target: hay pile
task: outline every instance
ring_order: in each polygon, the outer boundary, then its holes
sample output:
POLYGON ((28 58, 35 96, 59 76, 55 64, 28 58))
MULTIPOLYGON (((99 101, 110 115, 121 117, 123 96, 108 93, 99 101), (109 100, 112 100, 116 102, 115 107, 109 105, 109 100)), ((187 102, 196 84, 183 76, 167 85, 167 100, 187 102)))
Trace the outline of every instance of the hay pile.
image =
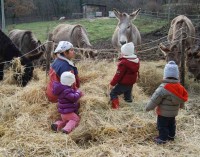
MULTIPOLYGON (((113 157, 151 156, 198 156, 200 152, 199 147, 200 135, 200 118, 190 114, 183 110, 177 118, 177 138, 175 142, 171 142, 163 146, 158 146, 152 142, 152 138, 157 134, 156 127, 156 117, 154 113, 145 113, 144 110, 145 103, 148 101, 148 97, 144 94, 143 89, 135 84, 133 93, 135 102, 128 106, 120 97, 120 109, 113 111, 110 107, 108 93, 108 84, 115 72, 117 66, 113 63, 107 63, 106 61, 96 62, 89 61, 77 64, 82 85, 81 90, 86 94, 81 100, 81 105, 80 112, 81 120, 79 125, 72 133, 68 135, 61 133, 55 133, 51 131, 50 124, 59 116, 56 109, 56 105, 48 102, 45 96, 44 90, 46 85, 46 80, 45 73, 38 69, 36 70, 39 80, 33 80, 24 88, 18 87, 14 85, 9 85, 4 82, 0 82, 0 102, 1 106, 0 113, 0 156, 35 156, 43 156, 48 157, 55 156, 59 157, 64 156, 87 157, 91 156, 104 157, 108 156, 113 157)), ((155 73, 147 74, 141 66, 141 77, 145 77, 146 83, 149 84, 149 90, 154 85, 149 83, 148 80, 158 80, 162 77, 162 73, 158 72, 156 76, 155 73)), ((152 71, 151 63, 145 62, 145 63, 152 71)))
POLYGON ((142 87, 144 92, 149 95, 152 95, 153 93, 156 89, 161 83, 163 78, 163 71, 165 64, 165 62, 161 61, 157 62, 156 61, 156 65, 155 62, 143 62, 141 63, 140 72, 140 79, 138 83, 139 86, 142 87))

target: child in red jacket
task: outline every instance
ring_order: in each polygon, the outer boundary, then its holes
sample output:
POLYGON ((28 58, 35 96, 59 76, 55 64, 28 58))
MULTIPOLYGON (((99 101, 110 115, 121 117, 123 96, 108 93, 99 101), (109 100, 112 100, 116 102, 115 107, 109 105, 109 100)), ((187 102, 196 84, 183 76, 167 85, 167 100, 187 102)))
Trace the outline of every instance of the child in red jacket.
POLYGON ((119 59, 119 61, 117 71, 115 75, 110 83, 110 87, 111 91, 110 95, 112 103, 112 108, 114 109, 118 109, 119 107, 119 102, 118 95, 123 94, 124 94, 124 100, 127 102, 132 102, 132 91, 133 85, 136 81, 138 77, 140 62, 139 64, 139 60, 135 54, 134 45, 131 41, 130 43, 124 44, 121 48, 121 56, 119 59))

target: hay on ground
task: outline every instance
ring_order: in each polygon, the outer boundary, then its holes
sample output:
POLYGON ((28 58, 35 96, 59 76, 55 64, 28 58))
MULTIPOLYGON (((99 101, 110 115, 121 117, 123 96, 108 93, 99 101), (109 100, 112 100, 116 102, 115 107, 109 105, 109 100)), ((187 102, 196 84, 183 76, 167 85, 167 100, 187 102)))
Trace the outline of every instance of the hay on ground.
MULTIPOLYGON (((199 147, 200 135, 199 137, 200 127, 200 118, 191 114, 187 115, 188 111, 181 111, 177 119, 177 137, 175 142, 170 142, 163 146, 158 146, 152 142, 153 137, 157 135, 156 126, 156 115, 152 112, 148 113, 144 112, 145 103, 149 100, 143 91, 144 87, 141 82, 135 85, 133 89, 134 102, 131 104, 126 104, 120 96, 120 110, 112 110, 109 103, 108 90, 108 85, 114 74, 116 69, 116 64, 103 61, 99 62, 89 61, 77 63, 79 71, 80 79, 82 80, 81 89, 85 95, 81 100, 80 114, 81 118, 80 124, 73 132, 68 135, 61 133, 55 133, 51 131, 50 126, 59 116, 56 108, 56 104, 51 103, 46 99, 45 94, 46 80, 45 73, 38 68, 36 71, 39 81, 34 79, 24 88, 2 82, 0 92, 0 101, 1 105, 0 114, 0 156, 27 156, 31 157, 41 156, 50 157, 55 156, 59 157, 63 156, 86 157, 104 157, 108 156, 113 157, 152 156, 198 156, 200 152, 199 147)), ((153 81, 154 73, 150 74, 141 69, 141 79, 146 81, 148 87, 148 91, 152 91, 152 87, 155 83, 147 83, 150 79, 153 81)), ((152 67, 152 63, 144 62, 141 66, 142 69, 145 64, 150 70, 152 67)))

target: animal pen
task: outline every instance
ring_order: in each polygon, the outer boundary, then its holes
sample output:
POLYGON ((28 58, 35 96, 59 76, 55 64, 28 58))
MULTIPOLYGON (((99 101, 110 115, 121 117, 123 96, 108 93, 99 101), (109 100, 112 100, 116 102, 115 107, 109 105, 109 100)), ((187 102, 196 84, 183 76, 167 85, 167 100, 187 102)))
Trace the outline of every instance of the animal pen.
MULTIPOLYGON (((93 156, 102 157, 109 156, 113 157, 150 156, 179 156, 198 156, 200 152, 199 147, 200 135, 200 122, 199 115, 200 111, 198 105, 200 100, 195 100, 188 103, 196 103, 197 107, 192 109, 188 108, 187 111, 182 111, 177 118, 177 128, 178 132, 176 141, 167 143, 165 146, 158 146, 152 142, 152 138, 157 134, 156 130, 155 117, 154 113, 145 113, 144 108, 149 98, 148 98, 161 82, 163 75, 163 68, 166 63, 162 61, 154 62, 143 61, 141 65, 140 75, 140 81, 133 87, 134 102, 130 105, 126 104, 120 96, 121 105, 119 110, 113 111, 108 103, 109 101, 107 84, 111 79, 115 72, 116 68, 116 61, 112 57, 117 55, 116 49, 78 49, 85 51, 94 51, 98 53, 96 61, 84 57, 76 63, 79 70, 81 85, 81 90, 86 94, 81 100, 81 106, 79 111, 81 118, 80 124, 72 133, 68 135, 60 133, 53 133, 50 129, 50 124, 59 116, 56 108, 56 104, 51 103, 47 100, 45 95, 46 81, 46 76, 45 72, 38 68, 34 72, 33 80, 24 88, 16 86, 12 80, 6 79, 1 83, 0 94, 1 109, 0 110, 0 156, 59 156, 57 157, 65 156, 84 157, 93 156), (102 54, 106 55, 101 58, 102 54)), ((167 43, 166 36, 159 39, 139 45, 144 49, 138 51, 138 56, 144 57, 149 52, 157 52, 159 42, 167 43)), ((12 75, 12 69, 6 71, 7 78, 12 75)), ((52 45, 50 34, 49 39, 45 44, 50 44, 49 49, 52 45)))

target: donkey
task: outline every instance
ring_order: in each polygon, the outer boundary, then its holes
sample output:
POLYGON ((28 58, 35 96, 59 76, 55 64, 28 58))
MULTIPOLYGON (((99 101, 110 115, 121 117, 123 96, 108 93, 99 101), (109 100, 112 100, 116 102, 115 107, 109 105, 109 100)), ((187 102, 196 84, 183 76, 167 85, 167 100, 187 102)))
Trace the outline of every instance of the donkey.
MULTIPOLYGON (((82 48, 91 49, 92 45, 90 43, 88 36, 88 34, 85 28, 81 25, 77 24, 78 25, 63 24, 59 24, 53 31, 53 40, 56 44, 57 43, 60 41, 68 41, 72 43, 74 47, 82 48)), ((95 52, 91 51, 90 51, 88 55, 89 57, 90 55, 93 59, 97 54, 95 52)))
POLYGON ((25 53, 32 51, 31 53, 29 54, 26 55, 28 56, 34 54, 36 54, 40 52, 43 53, 45 52, 45 46, 43 46, 39 47, 41 44, 40 40, 38 40, 35 36, 32 31, 24 30, 15 29, 11 31, 10 31, 8 35, 8 36, 19 50, 23 53, 21 54, 27 54, 25 53), (39 48, 37 48, 38 46, 39 48), (32 50, 33 50, 34 50, 33 52, 32 50))
POLYGON ((160 49, 164 54, 167 62, 171 60, 175 61, 177 65, 179 65, 180 67, 181 53, 181 46, 180 41, 182 40, 181 38, 182 36, 184 41, 185 39, 185 48, 187 49, 193 46, 195 41, 194 38, 190 38, 195 36, 195 28, 190 19, 183 15, 180 15, 178 16, 172 20, 170 28, 168 34, 168 38, 169 46, 167 47, 161 43, 159 47, 160 49))
POLYGON ((0 67, 0 80, 3 80, 4 72, 3 72, 5 61, 10 61, 15 57, 20 57, 21 64, 25 67, 23 72, 22 75, 18 74, 17 73, 14 77, 18 83, 18 84, 22 86, 26 86, 27 84, 31 79, 33 75, 33 72, 34 68, 32 62, 34 59, 38 59, 43 53, 42 52, 38 52, 38 53, 27 56, 22 56, 22 54, 19 50, 13 43, 10 38, 6 35, 0 30, 0 67))
POLYGON ((121 13, 118 10, 114 9, 114 13, 119 21, 117 26, 112 37, 112 43, 113 47, 114 47, 118 49, 124 44, 129 42, 133 42, 135 46, 141 44, 141 38, 140 33, 136 26, 133 23, 132 25, 132 20, 136 19, 137 16, 141 9, 139 9, 135 11, 130 14, 124 13, 125 12, 121 13))
POLYGON ((199 81, 200 79, 200 49, 199 45, 188 49, 187 52, 187 57, 186 64, 188 68, 188 72, 194 76, 195 81, 199 81))

